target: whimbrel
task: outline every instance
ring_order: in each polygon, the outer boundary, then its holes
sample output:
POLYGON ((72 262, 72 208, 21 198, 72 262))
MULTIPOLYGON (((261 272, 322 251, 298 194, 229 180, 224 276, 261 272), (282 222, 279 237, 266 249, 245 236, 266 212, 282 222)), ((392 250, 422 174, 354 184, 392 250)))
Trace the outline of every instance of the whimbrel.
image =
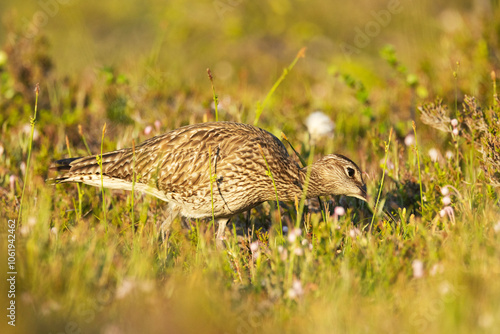
MULTIPOLYGON (((228 122, 213 122, 186 126, 149 139, 133 149, 128 148, 102 154, 103 183, 105 188, 131 190, 135 177, 134 189, 157 197, 169 203, 169 216, 166 223, 167 227, 177 214, 190 218, 211 218, 213 214, 218 223, 217 240, 221 242, 226 224, 232 216, 250 209, 266 201, 276 201, 276 193, 280 201, 292 201, 302 196, 309 167, 310 173, 306 194, 307 198, 330 195, 344 195, 366 200, 366 188, 360 170, 354 162, 341 155, 333 154, 325 156, 310 166, 302 168, 291 158, 282 142, 269 132, 251 125, 228 122), (275 181, 276 191, 268 172, 268 166, 275 181)), ((101 186, 101 169, 97 160, 98 155, 57 160, 54 168, 65 173, 55 179, 56 182, 79 182, 97 187, 101 186)))

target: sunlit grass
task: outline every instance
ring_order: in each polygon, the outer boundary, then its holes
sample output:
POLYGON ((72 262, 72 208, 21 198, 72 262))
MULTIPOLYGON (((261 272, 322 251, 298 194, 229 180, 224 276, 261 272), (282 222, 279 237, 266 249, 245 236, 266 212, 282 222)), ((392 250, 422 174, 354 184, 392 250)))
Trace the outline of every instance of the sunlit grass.
MULTIPOLYGON (((160 15, 166 24, 153 33, 154 45, 127 39, 128 54, 107 41, 105 64, 87 62, 90 69, 66 78, 63 71, 74 64, 47 69, 47 60, 60 61, 60 48, 51 49, 42 39, 24 40, 4 49, 7 59, 0 63, 0 119, 4 136, 0 139, 0 197, 5 217, 16 217, 23 210, 16 237, 18 328, 20 332, 162 333, 166 332, 253 333, 358 333, 374 332, 403 333, 494 332, 500 325, 500 210, 495 165, 483 159, 495 154, 485 140, 495 141, 499 118, 494 60, 499 51, 487 35, 495 36, 498 13, 487 19, 462 10, 462 18, 481 25, 476 35, 466 34, 461 27, 431 36, 410 36, 405 20, 434 20, 432 3, 410 4, 359 54, 347 60, 336 53, 336 37, 354 40, 352 25, 365 26, 363 11, 340 8, 337 21, 324 14, 337 5, 324 3, 323 8, 285 1, 286 8, 245 2, 231 7, 221 18, 214 15, 211 1, 196 5, 177 0, 174 12, 152 1, 161 10, 147 18, 156 24, 160 15), (217 119, 255 123, 276 135, 285 131, 291 152, 306 166, 326 153, 344 153, 367 172, 366 180, 374 215, 356 200, 343 197, 325 198, 319 209, 316 201, 299 198, 293 203, 269 202, 230 220, 224 250, 217 250, 210 221, 174 219, 167 242, 161 239, 159 227, 166 214, 162 201, 139 193, 102 190, 88 186, 48 185, 44 180, 54 176, 48 169, 53 159, 97 153, 101 158, 106 151, 132 146, 149 137, 183 125, 217 119), (304 122, 309 113, 319 108, 337 123, 333 137, 310 142, 304 122), (210 67, 217 79, 217 92, 207 84, 205 68, 210 67), (33 94, 34 78, 40 79, 43 93, 35 103, 33 94), (308 56, 299 53, 287 70, 282 71, 301 46, 308 45, 308 56), (439 104, 418 108, 440 96, 447 108, 440 109, 439 104), (442 50, 429 49, 427 42, 439 38, 442 50), (38 105, 35 129, 30 121, 34 105, 38 105), (420 116, 426 111, 434 122, 422 123, 420 116), (392 213, 394 221, 377 214, 383 210, 392 213), (473 124, 488 130, 479 137, 473 124), (418 136, 418 142, 404 141, 408 135, 418 136), (413 50, 403 48, 411 39, 413 50), (473 93, 478 100, 463 97, 473 93), (305 16, 298 23, 297 12, 305 16), (102 125, 106 121, 106 142, 102 125), (26 167, 23 181, 22 161, 26 167)), ((79 3, 73 8, 60 7, 60 16, 51 17, 47 31, 64 24, 59 18, 99 13, 98 8, 79 3)), ((144 18, 136 5, 124 4, 123 11, 110 11, 109 21, 120 27, 128 14, 135 30, 144 18)), ((383 9, 388 4, 374 0, 366 13, 383 9)), ((217 172, 210 163, 211 197, 217 172)), ((454 12, 444 12, 439 18, 447 19, 454 12)), ((102 4, 112 10, 119 3, 102 4)), ((89 33, 79 25, 74 30, 89 33)), ((218 157, 210 148, 211 160, 218 157)))

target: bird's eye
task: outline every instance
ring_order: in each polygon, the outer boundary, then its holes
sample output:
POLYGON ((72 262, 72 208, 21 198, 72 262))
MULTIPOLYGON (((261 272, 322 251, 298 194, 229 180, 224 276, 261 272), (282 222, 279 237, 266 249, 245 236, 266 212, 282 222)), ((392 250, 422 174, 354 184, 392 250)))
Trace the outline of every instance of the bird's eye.
POLYGON ((347 167, 346 170, 347 173, 350 178, 353 178, 355 174, 355 170, 353 168, 349 167, 347 167))

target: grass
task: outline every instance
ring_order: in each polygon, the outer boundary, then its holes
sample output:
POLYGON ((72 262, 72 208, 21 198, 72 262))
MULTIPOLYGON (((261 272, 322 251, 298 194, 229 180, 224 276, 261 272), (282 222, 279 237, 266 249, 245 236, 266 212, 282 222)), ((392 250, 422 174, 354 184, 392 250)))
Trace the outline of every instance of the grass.
POLYGON ((305 54, 306 48, 301 48, 292 62, 289 66, 284 69, 280 77, 276 81, 273 85, 261 104, 260 101, 257 105, 256 116, 255 115, 254 125, 257 126, 260 117, 264 109, 275 92, 279 86, 284 80, 296 64, 300 58, 304 58, 305 54))
POLYGON ((215 121, 218 122, 218 97, 215 91, 214 82, 213 76, 210 69, 208 68, 207 67, 207 72, 209 79, 211 83, 212 90, 213 96, 214 105, 215 115, 215 121))
MULTIPOLYGON (((32 3, 11 13, 0 3, 8 36, 0 54, 0 137, 0 199, 4 220, 15 219, 23 208, 16 232, 16 328, 0 322, 1 333, 160 333, 169 332, 240 333, 357 333, 376 332, 399 333, 494 333, 500 326, 500 233, 498 139, 500 114, 496 94, 496 71, 500 51, 495 39, 500 13, 496 5, 484 17, 464 2, 423 1, 409 4, 357 54, 347 59, 336 51, 337 41, 355 42, 353 26, 362 29, 374 13, 387 7, 386 1, 367 2, 366 13, 356 5, 321 4, 284 1, 279 8, 263 2, 234 2, 221 18, 212 12, 210 0, 195 4, 177 0, 167 11, 164 3, 154 0, 148 5, 110 1, 96 6, 80 2, 60 9, 34 39, 24 39, 15 14, 30 18, 41 8, 32 3), (365 171, 368 194, 378 202, 373 214, 355 198, 325 197, 323 213, 316 200, 288 203, 266 203, 232 219, 224 251, 217 251, 209 221, 176 219, 166 241, 160 240, 158 227, 166 215, 164 202, 143 194, 111 190, 102 195, 98 188, 65 184, 46 185, 51 162, 69 155, 79 156, 131 146, 175 127, 217 119, 254 123, 276 135, 286 132, 292 153, 312 161, 332 152, 347 155, 365 171), (336 124, 334 136, 310 144, 304 121, 314 110, 324 111, 336 124), (285 78, 282 69, 304 44, 309 52, 285 78), (217 94, 207 86, 205 68, 210 67, 217 78, 217 94), (418 128, 418 152, 404 140, 418 128), (442 25, 457 12, 465 24, 442 25), (283 237, 273 232, 279 219, 288 230, 283 237), (35 104, 38 108, 35 128, 30 121, 35 104), (43 93, 37 98, 32 90, 38 81, 43 93), (344 207, 345 215, 334 214, 333 207, 344 207), (382 210, 390 212, 395 219, 376 214, 382 210), (106 20, 87 21, 107 13, 106 20), (264 101, 259 112, 255 110, 256 101, 264 101), (67 38, 71 30, 83 37, 67 38), (216 96, 217 116, 211 106, 216 96), (276 81, 280 89, 267 89, 276 81), (90 29, 79 22, 93 22, 90 29), (102 30, 117 34, 102 36, 102 30), (371 230, 362 228, 372 221, 371 230), (106 141, 102 130, 106 122, 106 141)), ((2 224, 0 245, 6 255, 7 224, 2 224)), ((2 275, 0 299, 6 306, 8 288, 2 275)), ((0 268, 7 268, 7 256, 1 255, 0 268)))
POLYGON ((27 182, 29 175, 30 166, 32 149, 33 143, 33 139, 35 127, 37 112, 38 106, 39 86, 37 83, 35 90, 35 97, 36 95, 35 101, 34 114, 32 118, 30 118, 30 123, 31 127, 28 148, 28 153, 26 165, 26 169, 24 179, 22 191, 20 198, 19 212, 17 221, 18 223, 21 221, 23 205, 24 196, 27 182))
MULTIPOLYGON (((369 231, 371 234, 372 230, 373 224, 378 213, 377 209, 379 204, 384 184, 385 177, 387 168, 387 162, 389 149, 393 131, 392 127, 390 130, 388 141, 384 143, 385 149, 384 147, 385 153, 384 162, 382 168, 382 175, 381 179, 380 186, 374 208, 373 213, 372 219, 370 225, 369 231)), ((419 168, 420 171, 420 165, 418 168, 419 168)))
POLYGON ((101 186, 100 188, 101 192, 102 204, 102 208, 104 225, 107 232, 108 226, 106 205, 105 192, 104 183, 103 162, 103 150, 104 138, 106 130, 106 124, 105 122, 102 131, 102 132, 100 155, 95 156, 99 165, 100 171, 101 186))
POLYGON ((271 170, 268 163, 264 152, 261 146, 259 145, 260 154, 261 154, 266 166, 267 170, 266 174, 270 178, 273 185, 274 193, 275 191, 276 200, 277 210, 279 214, 279 233, 282 238, 283 234, 283 229, 281 217, 281 213, 278 193, 275 181, 271 170))
MULTIPOLYGON (((212 219, 212 224, 215 228, 215 219, 214 208, 213 187, 213 183, 218 181, 217 180, 217 175, 213 174, 212 173, 212 156, 211 147, 209 147, 209 168, 210 188, 211 203, 212 219)), ((215 161, 215 163, 214 170, 217 162, 217 152, 214 157, 215 161)))

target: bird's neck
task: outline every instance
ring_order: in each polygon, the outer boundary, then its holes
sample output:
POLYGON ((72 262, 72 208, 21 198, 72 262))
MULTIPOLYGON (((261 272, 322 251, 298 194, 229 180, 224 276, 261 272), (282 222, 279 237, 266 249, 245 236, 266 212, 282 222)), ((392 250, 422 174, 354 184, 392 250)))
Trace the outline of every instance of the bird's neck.
MULTIPOLYGON (((279 200, 293 202, 302 198, 304 189, 306 192, 306 198, 311 198, 324 195, 324 191, 322 191, 322 184, 317 170, 314 164, 310 166, 302 168, 298 168, 293 178, 290 178, 289 182, 285 182, 286 186, 279 183, 276 183, 279 200)), ((267 200, 276 200, 275 194, 267 200)))
POLYGON ((320 176, 315 164, 301 168, 300 172, 302 188, 306 193, 306 198, 314 198, 320 196, 327 195, 323 189, 323 184, 320 176))

